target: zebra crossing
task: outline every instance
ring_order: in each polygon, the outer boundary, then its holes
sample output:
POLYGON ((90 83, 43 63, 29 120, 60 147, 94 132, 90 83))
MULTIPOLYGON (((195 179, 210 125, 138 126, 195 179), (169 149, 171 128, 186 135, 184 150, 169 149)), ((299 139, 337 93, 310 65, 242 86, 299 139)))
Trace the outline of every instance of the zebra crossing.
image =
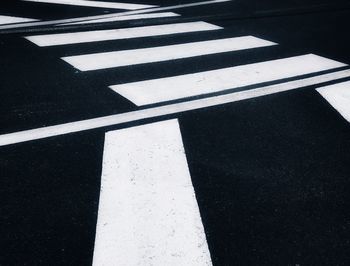
MULTIPOLYGON (((133 107, 129 111, 30 129, 0 135, 0 146, 5 149, 38 143, 55 142, 57 136, 81 136, 99 129, 104 140, 101 156, 102 160, 96 228, 91 263, 95 265, 219 265, 217 255, 212 258, 211 253, 218 253, 213 236, 208 233, 211 226, 206 215, 212 211, 203 207, 203 188, 198 183, 198 170, 194 169, 193 157, 188 155, 188 150, 193 150, 187 139, 191 134, 187 132, 186 115, 201 125, 195 118, 197 110, 206 110, 210 107, 234 108, 234 103, 265 96, 311 87, 321 87, 316 90, 348 120, 347 100, 340 104, 336 99, 346 94, 349 83, 342 80, 350 78, 350 70, 347 64, 314 53, 274 54, 267 60, 262 60, 258 55, 280 47, 278 43, 260 36, 227 33, 225 27, 204 21, 191 22, 102 30, 69 31, 62 33, 28 35, 22 36, 28 43, 50 51, 61 60, 68 72, 77 76, 91 75, 100 76, 112 76, 126 68, 130 76, 143 69, 166 67, 169 71, 160 75, 151 69, 149 79, 130 78, 131 81, 119 81, 112 78, 103 83, 104 89, 123 99, 133 107), (195 68, 198 61, 219 60, 226 56, 244 54, 249 60, 236 62, 232 60, 221 67, 195 68), (174 64, 192 62, 186 70, 175 69, 174 64), (131 49, 120 48, 119 43, 125 41, 136 46, 131 49), (107 48, 99 49, 104 43, 108 43, 107 48), (187 36, 191 41, 181 39, 187 36), (219 32, 226 36, 214 35, 219 32), (154 42, 141 42, 150 39, 154 42), (81 47, 78 54, 76 46, 81 47), (84 50, 89 45, 89 52, 84 50)), ((160 12, 110 17, 67 23, 54 23, 59 25, 98 23, 165 17, 181 16, 174 12, 160 12)), ((38 0, 27 1, 74 5, 104 6, 107 2, 100 1, 38 0)), ((214 167, 220 174, 220 169, 200 153, 200 167, 214 167)), ((154 8, 154 5, 143 6, 130 4, 122 9, 154 8)), ((122 7, 116 3, 109 3, 117 9, 122 7)), ((216 153, 213 157, 225 158, 216 153)))
MULTIPOLYGON (((317 76, 317 72, 337 70, 348 65, 315 55, 309 54, 279 59, 222 69, 213 70, 169 77, 108 86, 110 88, 138 106, 154 104, 196 96, 225 91, 232 89, 270 82, 312 74, 317 76)), ((174 60, 180 60, 185 58, 205 56, 215 54, 225 53, 264 47, 278 44, 252 36, 236 37, 178 44, 125 50, 121 50, 69 56, 61 59, 81 71, 91 71, 105 69, 112 69, 116 71, 120 67, 174 60)), ((45 47, 86 43, 109 41, 143 38, 181 34, 188 34, 202 31, 206 32, 220 30, 224 30, 219 26, 202 21, 185 23, 169 24, 121 29, 75 32, 44 35, 25 36, 26 39, 41 47, 45 47)))
MULTIPOLYGON (((303 54, 294 56, 247 64, 237 65, 233 62, 231 67, 198 72, 184 73, 184 74, 117 84, 106 84, 106 89, 109 88, 138 107, 161 104, 167 104, 164 111, 158 107, 104 117, 80 121, 59 125, 3 135, 0 138, 2 145, 28 139, 39 139, 45 137, 80 131, 133 121, 150 115, 159 116, 164 113, 175 113, 198 108, 196 97, 202 97, 206 104, 198 104, 204 107, 218 104, 218 100, 226 96, 235 100, 241 97, 264 95, 292 89, 301 88, 325 82, 334 81, 349 77, 348 65, 337 61, 313 54, 303 54), (171 103, 175 101, 180 101, 179 105, 171 103), (23 137, 30 132, 30 137, 23 137)), ((207 35, 207 40, 138 48, 123 50, 114 49, 110 51, 66 56, 61 59, 80 71, 82 76, 86 72, 105 70, 111 73, 118 71, 118 68, 139 65, 146 68, 148 64, 163 62, 170 64, 189 58, 204 58, 208 56, 256 50, 266 47, 278 46, 278 44, 255 36, 235 36, 228 38, 210 38, 211 32, 221 31, 225 32, 225 28, 203 21, 191 22, 105 30, 84 31, 38 35, 24 36, 27 40, 43 48, 66 46, 71 47, 82 44, 90 43, 97 48, 99 43, 108 42, 115 42, 128 39, 132 43, 136 43, 143 39, 182 36, 202 32, 207 35)))
POLYGON ((293 81, 286 82, 281 84, 270 85, 259 88, 230 93, 222 95, 188 101, 161 106, 152 107, 130 112, 106 116, 51 126, 0 135, 0 146, 5 146, 25 142, 42 139, 90 130, 126 124, 131 122, 135 122, 144 120, 196 110, 250 99, 301 88, 325 83, 337 80, 341 80, 349 77, 350 72, 349 69, 328 74, 324 74, 316 77, 311 77, 293 81))
POLYGON ((99 23, 99 20, 108 19, 131 16, 140 15, 144 15, 148 13, 162 12, 166 11, 179 10, 192 7, 197 7, 215 4, 220 4, 232 1, 233 0, 209 0, 205 1, 201 1, 189 3, 182 4, 178 4, 162 7, 144 8, 140 8, 133 10, 129 10, 121 12, 113 13, 109 14, 109 13, 101 15, 93 15, 82 17, 71 18, 65 19, 59 19, 44 21, 23 23, 23 24, 4 25, 0 26, 0 30, 14 30, 39 27, 46 26, 52 26, 67 25, 72 23, 85 22, 89 24, 99 23))

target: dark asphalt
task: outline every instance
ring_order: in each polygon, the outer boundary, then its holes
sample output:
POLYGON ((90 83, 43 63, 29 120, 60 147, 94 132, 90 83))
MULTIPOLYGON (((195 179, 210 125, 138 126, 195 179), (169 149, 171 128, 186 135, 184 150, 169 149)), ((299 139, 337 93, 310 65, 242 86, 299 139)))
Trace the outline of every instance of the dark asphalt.
MULTIPOLYGON (((7 146, 0 148, 0 265, 91 265, 96 225, 104 136, 106 131, 175 117, 179 118, 189 166, 214 266, 216 265, 350 265, 350 259, 350 141, 350 126, 315 90, 315 85, 306 88, 170 116, 7 146)), ((109 23, 106 27, 125 27, 193 20, 200 17, 207 17, 206 21, 225 28, 224 32, 208 32, 144 38, 52 47, 39 47, 21 37, 55 30, 49 27, 42 28, 38 33, 26 32, 0 33, 0 112, 1 134, 137 110, 134 105, 108 88, 110 84, 115 84, 196 72, 310 53, 350 64, 349 1, 257 1, 249 0, 208 7, 190 8, 176 11, 182 18, 125 23, 109 23), (279 43, 277 46, 164 62, 81 73, 60 59, 60 57, 88 53, 156 46, 242 35, 251 35, 279 43)), ((12 1, 0 3, 0 13, 43 19, 55 19, 102 14, 116 11, 43 4, 35 8, 33 3, 12 1)), ((82 26, 82 30, 100 29, 106 26, 82 26)), ((175 1, 162 1, 161 5, 172 5, 175 1)), ((156 1, 137 1, 141 3, 160 4, 156 1)), ((77 31, 75 26, 61 31, 77 31)))

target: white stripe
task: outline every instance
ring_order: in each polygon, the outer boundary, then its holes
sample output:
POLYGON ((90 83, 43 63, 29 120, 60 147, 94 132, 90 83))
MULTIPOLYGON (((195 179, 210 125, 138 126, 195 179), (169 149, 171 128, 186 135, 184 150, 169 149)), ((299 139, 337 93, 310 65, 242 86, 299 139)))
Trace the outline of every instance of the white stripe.
POLYGON ((267 95, 319 84, 326 82, 350 77, 350 69, 333 73, 320 75, 315 77, 307 78, 270 86, 266 86, 255 89, 247 90, 239 92, 216 96, 168 105, 144 109, 142 110, 84 120, 35 129, 0 135, 0 146, 2 146, 56 136, 88 130, 117 125, 140 120, 164 116, 208 107, 215 106, 267 95))
POLYGON ((207 243, 188 167, 179 126, 177 120, 170 120, 116 131, 108 132, 105 137, 104 153, 98 216, 93 262, 95 266, 104 265, 152 265, 156 266, 173 265, 188 265, 195 266, 212 265, 207 243))
POLYGON ((0 15, 0 25, 7 24, 18 23, 34 21, 37 21, 37 19, 26 18, 18 17, 8 16, 0 15))
POLYGON ((145 8, 156 7, 153 5, 146 5, 136 4, 124 3, 112 2, 94 1, 88 0, 90 1, 82 0, 23 0, 21 1, 33 2, 44 3, 55 4, 72 5, 77 6, 94 7, 103 8, 118 9, 133 10, 145 8))
POLYGON ((345 82, 332 85, 328 86, 319 88, 316 90, 339 112, 349 123, 350 121, 350 81, 345 82))
POLYGON ((164 78, 109 86, 113 90, 134 103, 139 106, 156 103, 204 94, 218 92, 230 89, 286 78, 302 75, 345 66, 345 64, 311 54, 299 56, 251 64, 228 68, 209 71, 192 74, 164 78))
POLYGON ((125 39, 155 36, 183 33, 214 30, 222 29, 221 27, 204 22, 190 22, 188 23, 181 23, 160 25, 129 28, 106 30, 90 31, 84 32, 66 33, 45 35, 31 36, 25 38, 39 46, 48 46, 72 44, 81 43, 125 39))
POLYGON ((148 48, 101 53, 100 53, 67 57, 63 57, 62 59, 81 71, 85 71, 94 70, 117 67, 132 65, 149 63, 165 61, 199 56, 234 51, 274 45, 276 44, 274 43, 250 36, 246 36, 244 37, 230 38, 188 43, 173 45, 148 48))
POLYGON ((181 15, 171 12, 164 12, 162 13, 155 13, 145 14, 135 15, 123 16, 107 18, 94 20, 83 21, 70 23, 60 24, 59 26, 77 25, 82 24, 99 23, 112 22, 123 21, 127 21, 145 19, 161 18, 170 17, 176 17, 181 15))
POLYGON ((146 13, 162 11, 178 9, 181 9, 189 7, 205 5, 214 4, 232 1, 233 0, 210 0, 206 1, 198 2, 193 3, 177 5, 168 6, 164 7, 160 7, 138 10, 121 12, 117 13, 91 16, 74 18, 48 21, 36 22, 29 23, 22 25, 17 25, 19 24, 14 25, 0 26, 0 30, 13 29, 17 28, 32 27, 48 25, 53 25, 57 24, 74 22, 90 20, 106 18, 123 16, 130 15, 142 14, 146 13))

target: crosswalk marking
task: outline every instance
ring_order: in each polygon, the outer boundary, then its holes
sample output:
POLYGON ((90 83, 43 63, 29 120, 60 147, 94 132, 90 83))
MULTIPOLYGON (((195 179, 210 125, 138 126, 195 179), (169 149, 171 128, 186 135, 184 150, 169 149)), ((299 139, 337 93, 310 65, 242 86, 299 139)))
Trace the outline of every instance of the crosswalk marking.
POLYGON ((350 70, 345 70, 332 73, 320 75, 314 77, 301 79, 293 81, 270 86, 265 86, 254 89, 237 92, 218 96, 214 96, 202 99, 183 102, 157 107, 148 108, 136 111, 101 117, 62 124, 17 132, 0 135, 0 146, 2 146, 36 140, 67 134, 89 130, 116 125, 153 118, 180 113, 188 111, 200 109, 249 99, 296 89, 313 85, 315 85, 350 77, 350 70))
POLYGON ((188 167, 178 120, 170 120, 106 133, 105 142, 97 227, 93 261, 93 265, 152 265, 156 266, 171 265, 211 265, 211 259, 188 167))
POLYGON ((92 54, 67 57, 63 57, 62 59, 81 71, 85 71, 94 70, 140 64, 150 63, 171 60, 180 59, 205 55, 255 48, 275 45, 275 43, 257 38, 252 36, 243 36, 245 37, 228 38, 197 42, 186 43, 164 46, 139 49, 118 51, 92 54))
POLYGON ((200 6, 216 4, 233 1, 231 0, 206 0, 208 1, 194 2, 195 3, 182 4, 160 7, 150 8, 146 9, 134 10, 122 12, 110 14, 98 15, 82 17, 63 19, 52 20, 48 21, 34 22, 27 23, 23 25, 6 25, 0 26, 0 30, 19 29, 19 28, 34 27, 46 26, 67 23, 91 20, 98 19, 116 17, 130 15, 142 14, 146 13, 173 10, 181 9, 189 7, 200 6))
MULTIPOLYGON (((104 86, 112 84, 110 88, 141 108, 130 108, 136 111, 100 117, 53 126, 0 135, 0 146, 35 140, 98 128, 103 128, 95 132, 105 132, 105 140, 98 216, 95 243, 93 254, 93 265, 212 265, 210 254, 188 166, 178 119, 168 120, 177 117, 183 117, 178 113, 221 105, 310 86, 313 92, 316 85, 350 78, 350 68, 345 64, 312 54, 276 59, 275 53, 262 55, 274 60, 262 62, 257 49, 252 54, 247 51, 243 55, 243 61, 256 62, 248 65, 240 65, 242 61, 226 62, 228 68, 216 69, 207 59, 219 60, 224 55, 192 59, 188 62, 205 62, 203 72, 195 73, 197 67, 189 68, 184 71, 178 68, 171 69, 176 63, 156 64, 150 68, 152 81, 149 76, 140 81, 140 77, 147 75, 149 65, 126 69, 117 69, 110 71, 101 71, 101 75, 116 73, 114 81, 108 83, 100 79, 104 86), (126 80, 139 81, 125 84, 115 79, 126 73, 132 74, 126 80), (156 68, 164 65, 170 68, 166 70, 167 77, 161 78, 156 68), (140 75, 132 73, 132 69, 146 71, 140 75), (294 78, 286 83, 285 78, 294 78), (141 126, 131 127, 136 124, 146 124, 141 126), (180 100, 175 103, 166 101, 180 100), (254 85, 254 90, 247 86, 254 85), (274 81, 274 85, 267 85, 274 81), (147 124, 159 120, 163 121, 147 124), (156 104, 151 107, 147 104, 156 104)), ((151 63, 277 45, 275 43, 251 36, 228 38, 224 31, 225 39, 214 39, 211 35, 203 42, 204 33, 200 34, 200 41, 194 36, 181 36, 192 43, 170 44, 168 38, 156 44, 156 40, 135 39, 133 46, 146 48, 121 51, 117 42, 106 43, 94 51, 93 45, 84 45, 51 50, 56 54, 61 53, 73 55, 61 58, 81 71, 86 71, 151 63), (154 44, 150 47, 146 45, 149 41, 154 44), (86 52, 77 52, 79 47, 86 52), (95 53, 103 48, 104 53, 95 53)), ((350 80, 339 84, 322 87, 316 90, 350 123, 350 80)), ((125 34, 119 30, 112 39, 93 39, 102 31, 94 31, 94 34, 82 41, 44 45, 49 46, 134 38, 170 34, 166 33, 153 35, 136 33, 137 37, 125 34)), ((92 21, 96 23, 173 16, 178 14, 167 12, 108 18, 92 21)), ((263 104, 263 101, 252 101, 247 105, 242 104, 240 111, 263 104)), ((220 259, 215 240, 210 245, 213 249, 216 263, 220 259)), ((266 48, 261 52, 280 51, 280 49, 266 48)), ((87 260, 91 260, 91 246, 88 246, 87 260)), ((84 232, 90 232, 92 228, 90 223, 84 232)), ((64 34, 50 34, 52 39, 64 34)), ((87 78, 84 74, 76 72, 78 77, 87 78)), ((85 21, 66 25, 92 23, 85 21)), ((207 220, 209 227, 212 221, 210 216, 207 220)), ((124 103, 120 96, 115 101, 124 103)), ((223 29, 214 25, 212 30, 223 29)), ((205 115, 215 110, 204 111, 205 115)), ((75 39, 70 37, 66 32, 67 39, 75 39)), ((36 146, 34 142, 27 147, 36 146)), ((236 31, 233 27, 227 31, 236 31)), ((87 241, 93 238, 91 233, 87 241)), ((201 209, 205 215, 205 207, 201 209)), ((114 78, 109 76, 105 80, 114 78)))
POLYGON ((0 25, 8 24, 19 23, 35 21, 37 21, 37 19, 26 18, 20 17, 8 16, 0 15, 0 25))
POLYGON ((144 81, 115 85, 109 87, 135 104, 139 106, 167 101, 209 93, 218 92, 231 89, 266 82, 303 75, 326 70, 346 66, 346 65, 335 61, 311 54, 245 65, 196 73, 144 81))
POLYGON ((216 30, 222 29, 221 27, 204 22, 189 22, 187 23, 181 23, 160 25, 129 28, 122 29, 104 30, 81 32, 67 33, 43 35, 25 37, 25 38, 41 47, 48 46, 62 45, 82 43, 102 41, 126 39, 135 38, 155 36, 176 34, 194 32, 216 30))
POLYGON ((118 9, 133 10, 145 8, 156 7, 153 5, 133 4, 129 3, 113 2, 95 1, 89 0, 90 1, 84 0, 23 0, 21 1, 33 2, 44 3, 53 4, 57 4, 70 5, 79 6, 92 7, 103 8, 118 9))
POLYGON ((143 19, 165 18, 170 17, 175 17, 180 16, 179 14, 171 12, 164 12, 160 13, 154 13, 135 15, 121 16, 117 17, 103 18, 105 19, 90 20, 77 22, 60 24, 59 26, 76 25, 82 24, 97 23, 113 22, 122 21, 129 21, 143 19))
POLYGON ((317 89, 317 91, 336 109, 349 123, 350 121, 350 81, 339 83, 333 85, 322 87, 317 89))

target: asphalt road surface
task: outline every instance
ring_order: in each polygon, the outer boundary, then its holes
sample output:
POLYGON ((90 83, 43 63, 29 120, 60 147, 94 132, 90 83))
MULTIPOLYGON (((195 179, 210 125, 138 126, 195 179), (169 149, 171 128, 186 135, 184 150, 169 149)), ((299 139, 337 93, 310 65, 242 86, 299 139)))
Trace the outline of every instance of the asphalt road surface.
POLYGON ((201 265, 332 265, 350 265, 350 67, 350 1, 303 1, 211 0, 207 1, 18 0, 0 2, 0 265, 128 265, 201 265))

